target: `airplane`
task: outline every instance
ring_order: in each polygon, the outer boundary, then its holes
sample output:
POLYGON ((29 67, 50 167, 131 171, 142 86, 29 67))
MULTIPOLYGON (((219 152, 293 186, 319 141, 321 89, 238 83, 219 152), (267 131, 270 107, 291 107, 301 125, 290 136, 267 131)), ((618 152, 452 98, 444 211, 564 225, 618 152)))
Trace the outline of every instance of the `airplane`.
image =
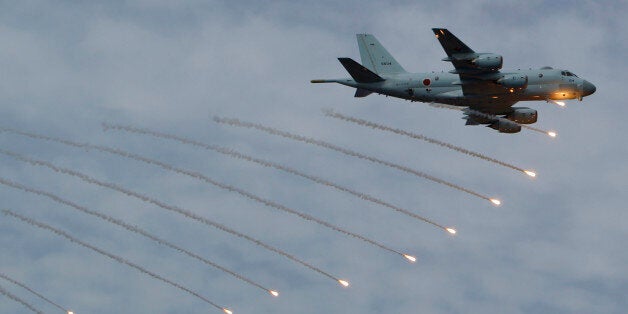
POLYGON ((485 125, 502 133, 516 133, 521 131, 521 124, 532 124, 537 122, 538 115, 536 110, 525 107, 511 107, 519 101, 536 101, 541 100, 563 104, 557 100, 576 99, 581 100, 596 91, 596 86, 565 69, 555 69, 551 67, 543 67, 539 69, 500 71, 503 64, 503 56, 492 53, 479 53, 474 51, 445 28, 432 28, 434 34, 442 46, 447 56, 442 61, 451 62, 455 69, 448 72, 409 73, 398 63, 372 34, 356 34, 362 65, 350 58, 337 58, 352 78, 311 80, 311 83, 337 83, 356 88, 355 97, 364 97, 376 93, 413 101, 444 104, 464 108, 466 125, 485 125))

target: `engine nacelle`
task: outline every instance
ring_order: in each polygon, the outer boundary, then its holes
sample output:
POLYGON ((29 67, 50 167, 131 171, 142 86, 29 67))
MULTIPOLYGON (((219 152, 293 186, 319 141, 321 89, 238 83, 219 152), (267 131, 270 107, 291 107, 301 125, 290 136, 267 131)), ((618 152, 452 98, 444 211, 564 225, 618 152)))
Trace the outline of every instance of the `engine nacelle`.
POLYGON ((497 70, 502 68, 503 63, 503 59, 501 55, 493 54, 483 54, 470 61, 476 68, 486 70, 497 70))
POLYGON ((522 89, 527 87, 528 83, 528 79, 527 75, 519 74, 509 74, 511 75, 506 75, 496 81, 499 84, 505 87, 509 88, 522 89))
POLYGON ((513 112, 507 115, 506 114, 506 118, 512 121, 522 124, 531 124, 537 122, 538 115, 536 110, 525 107, 513 107, 513 112))
POLYGON ((501 133, 517 133, 521 131, 521 126, 515 123, 508 120, 502 119, 500 119, 487 126, 493 129, 497 130, 501 133))

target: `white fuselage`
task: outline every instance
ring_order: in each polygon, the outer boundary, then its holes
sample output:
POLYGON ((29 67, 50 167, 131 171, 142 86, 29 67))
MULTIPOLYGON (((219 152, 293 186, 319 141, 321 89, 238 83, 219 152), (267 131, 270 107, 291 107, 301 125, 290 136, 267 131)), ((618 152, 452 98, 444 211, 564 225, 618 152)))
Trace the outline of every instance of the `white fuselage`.
MULTIPOLYGON (((445 72, 406 73, 387 76, 383 75, 384 81, 372 83, 359 83, 351 79, 345 79, 335 80, 337 83, 366 90, 385 95, 406 99, 411 101, 432 102, 461 106, 467 106, 498 114, 506 112, 515 103, 519 101, 579 99, 596 91, 593 85, 565 70, 546 68, 500 72, 501 76, 510 74, 525 75, 527 79, 527 86, 520 88, 509 88, 494 82, 487 84, 486 79, 466 79, 463 83, 459 75, 445 72)), ((494 77, 496 81, 500 77, 494 77)))

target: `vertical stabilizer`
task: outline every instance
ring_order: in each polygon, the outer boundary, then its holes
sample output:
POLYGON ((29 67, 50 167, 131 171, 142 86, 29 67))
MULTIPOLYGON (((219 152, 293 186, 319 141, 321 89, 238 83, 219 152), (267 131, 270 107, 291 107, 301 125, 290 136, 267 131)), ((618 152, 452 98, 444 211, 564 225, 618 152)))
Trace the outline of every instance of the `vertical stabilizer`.
POLYGON ((407 72, 403 68, 390 54, 372 34, 356 34, 362 63, 362 64, 370 70, 378 74, 394 74, 403 73, 407 72))

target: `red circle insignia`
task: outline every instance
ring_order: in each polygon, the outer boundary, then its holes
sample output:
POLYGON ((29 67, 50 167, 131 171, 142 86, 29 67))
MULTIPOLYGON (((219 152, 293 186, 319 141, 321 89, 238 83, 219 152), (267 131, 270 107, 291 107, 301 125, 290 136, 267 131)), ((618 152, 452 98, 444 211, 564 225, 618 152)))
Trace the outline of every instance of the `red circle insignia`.
POLYGON ((425 78, 423 81, 423 85, 425 86, 429 86, 431 83, 430 79, 429 78, 425 78))

